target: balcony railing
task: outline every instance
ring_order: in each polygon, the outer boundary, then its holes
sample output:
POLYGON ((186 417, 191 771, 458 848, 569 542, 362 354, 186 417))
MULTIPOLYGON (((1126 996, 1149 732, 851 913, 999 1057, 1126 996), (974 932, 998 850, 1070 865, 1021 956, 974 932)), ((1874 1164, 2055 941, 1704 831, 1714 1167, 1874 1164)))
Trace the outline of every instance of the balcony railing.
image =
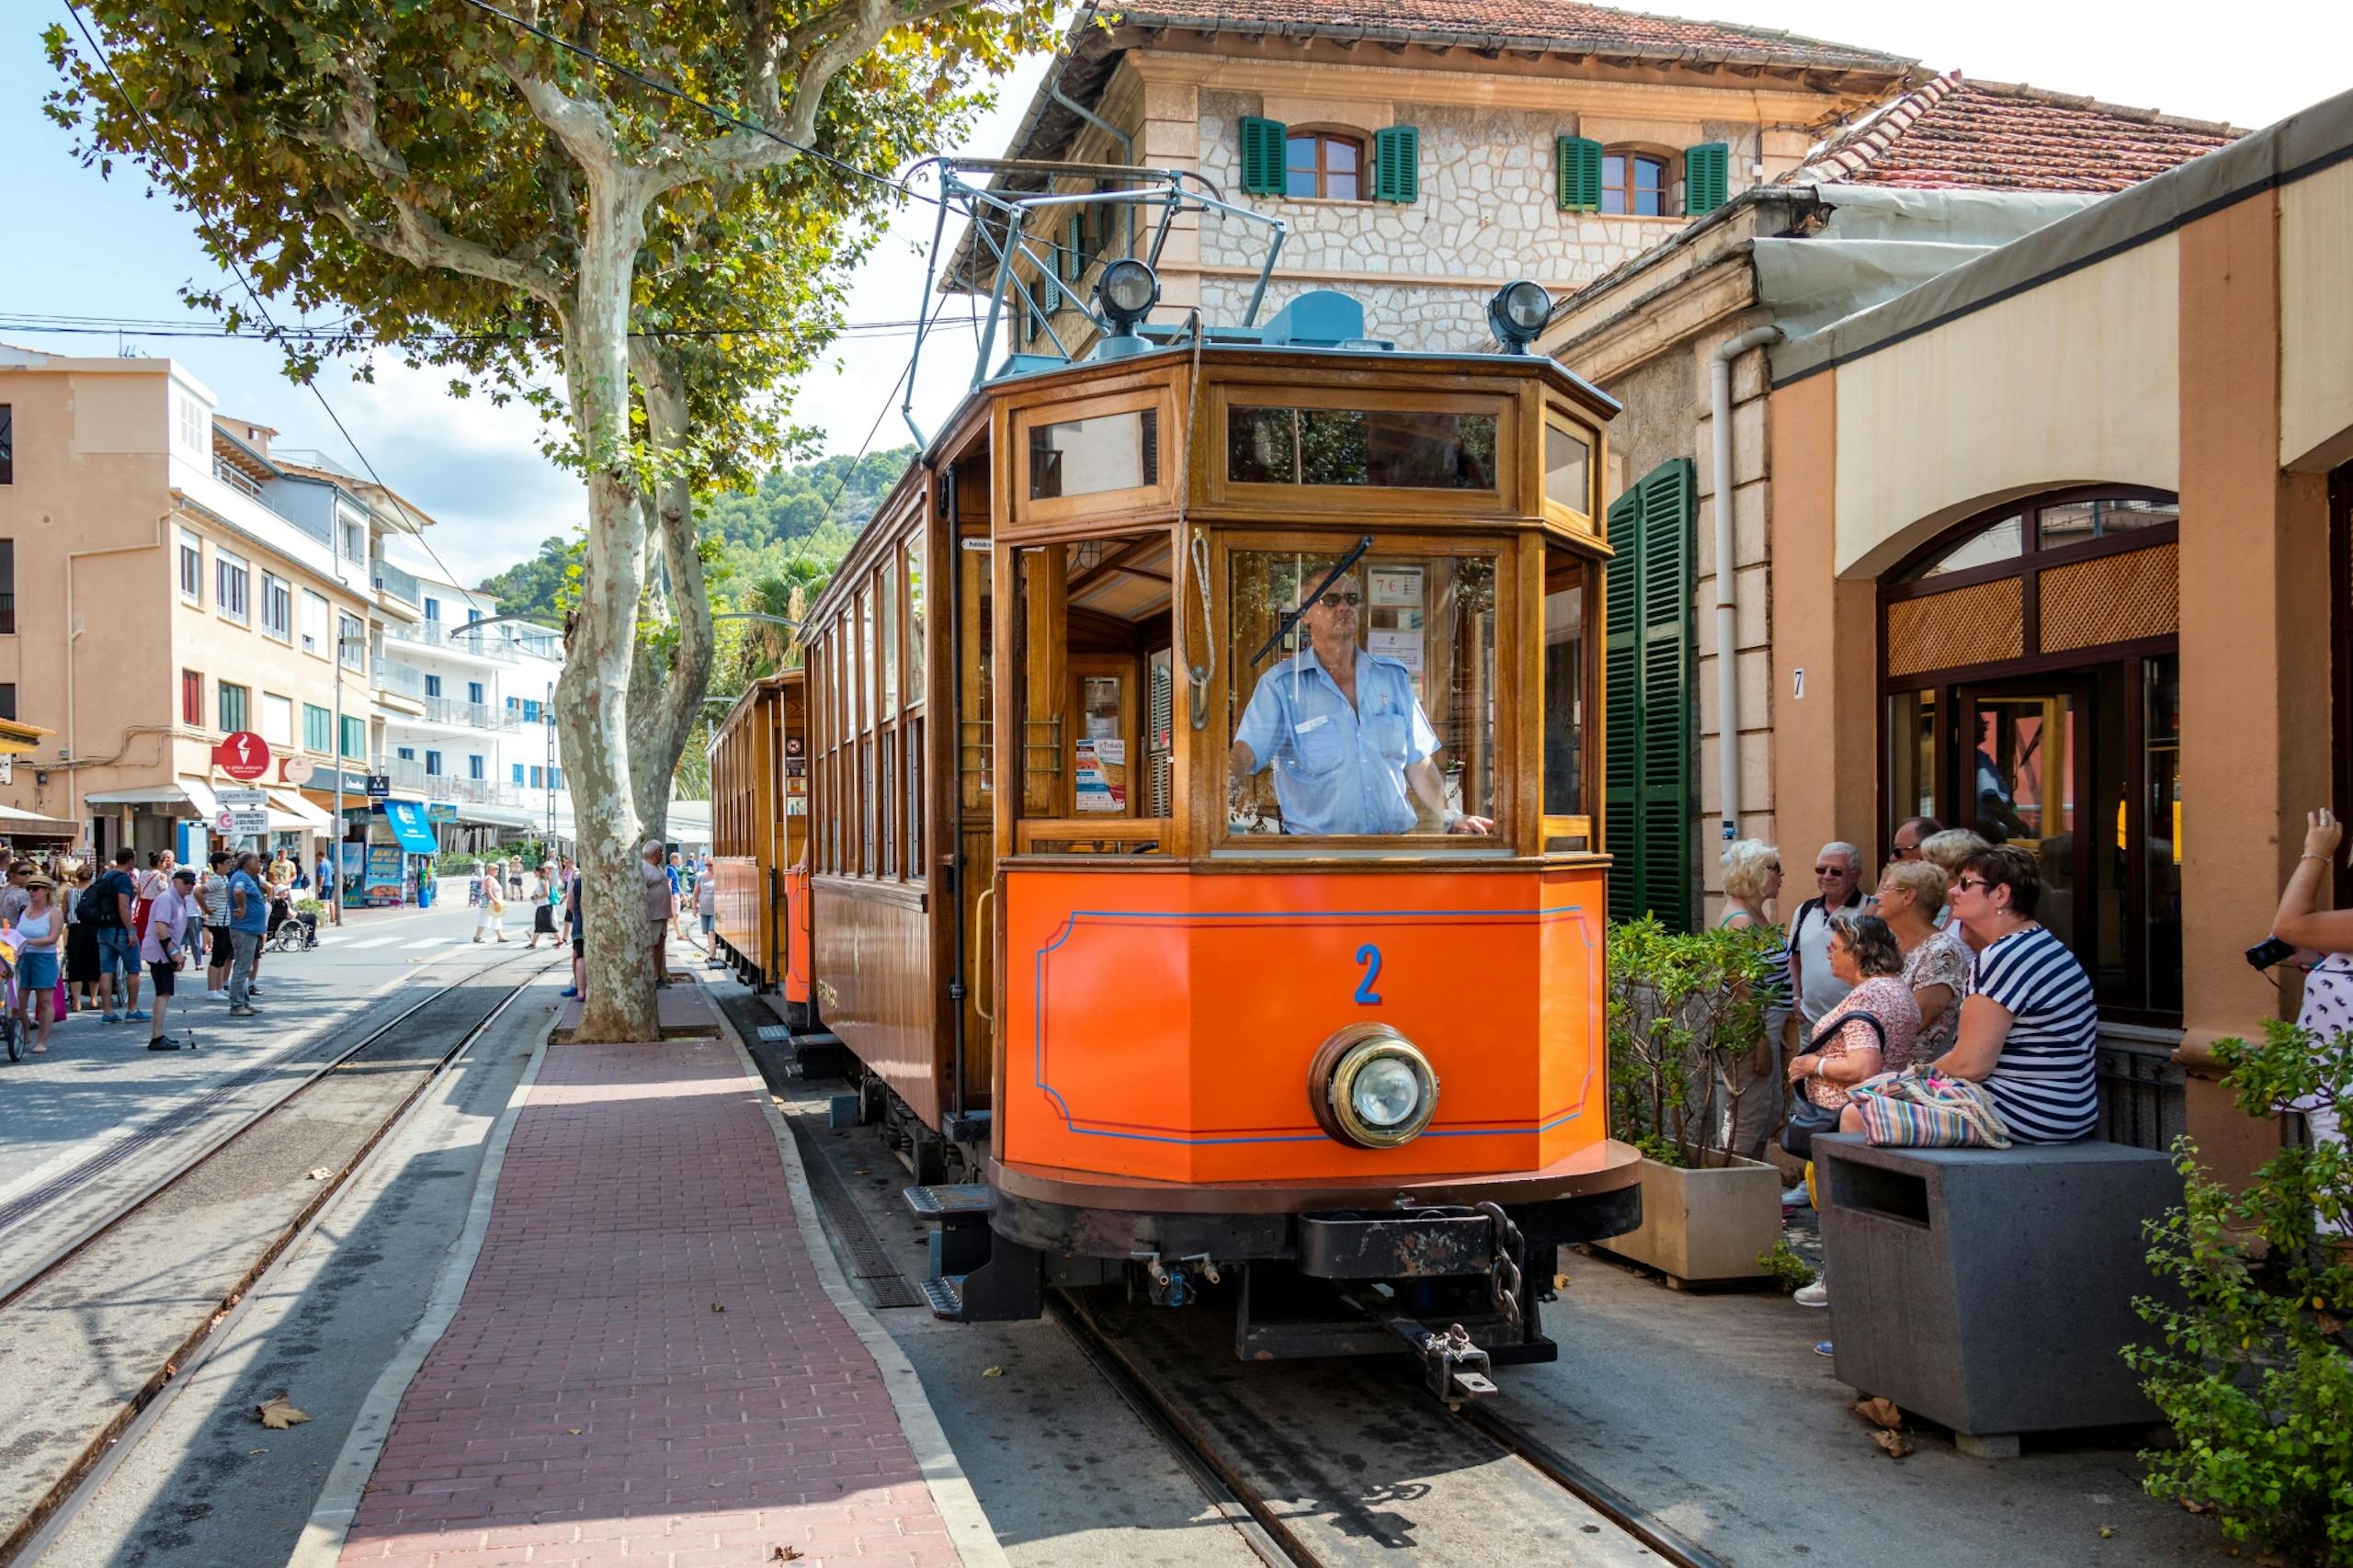
POLYGON ((372 581, 377 591, 412 606, 422 604, 421 585, 415 575, 380 558, 373 558, 370 562, 372 581))
POLYGON ((486 778, 479 779, 445 773, 428 773, 417 759, 377 757, 373 770, 389 777, 394 795, 421 798, 429 801, 505 807, 509 809, 536 810, 544 806, 546 791, 519 788, 506 782, 486 778))
POLYGON ((426 686, 424 674, 410 666, 381 658, 373 661, 372 683, 377 689, 409 698, 421 702, 426 699, 426 686))
POLYGON ((435 696, 424 698, 427 718, 433 722, 491 731, 512 731, 519 727, 517 717, 490 704, 435 696))
POLYGON ((464 627, 439 621, 427 621, 419 625, 386 624, 385 638, 443 653, 466 653, 513 663, 517 655, 497 627, 487 627, 467 636, 464 627))

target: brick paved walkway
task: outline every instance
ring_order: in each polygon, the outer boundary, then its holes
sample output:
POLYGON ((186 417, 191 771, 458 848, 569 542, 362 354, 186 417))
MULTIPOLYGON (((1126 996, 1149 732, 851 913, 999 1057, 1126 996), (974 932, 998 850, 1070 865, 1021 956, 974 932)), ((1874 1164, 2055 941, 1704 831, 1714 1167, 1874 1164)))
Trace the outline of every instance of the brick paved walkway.
POLYGON ((408 1389, 339 1561, 459 1568, 512 1564, 675 1568, 774 1562, 784 1547, 813 1568, 957 1568, 959 1562, 871 1357, 821 1288, 799 1232, 779 1153, 758 1095, 725 1041, 699 1040, 654 1046, 553 1046, 513 1129, 485 1241, 456 1315, 408 1389))

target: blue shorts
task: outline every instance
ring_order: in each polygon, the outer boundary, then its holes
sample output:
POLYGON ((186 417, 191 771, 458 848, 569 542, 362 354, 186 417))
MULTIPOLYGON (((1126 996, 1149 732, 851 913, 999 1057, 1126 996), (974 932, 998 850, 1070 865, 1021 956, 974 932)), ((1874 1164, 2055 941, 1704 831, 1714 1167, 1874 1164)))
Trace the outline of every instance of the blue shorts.
POLYGON ((99 928, 97 932, 101 974, 127 974, 136 977, 142 972, 139 952, 139 937, 130 929, 118 926, 99 928))
POLYGON ((54 950, 26 951, 17 958, 17 972, 20 994, 30 995, 50 990, 55 986, 59 978, 58 956, 54 950))

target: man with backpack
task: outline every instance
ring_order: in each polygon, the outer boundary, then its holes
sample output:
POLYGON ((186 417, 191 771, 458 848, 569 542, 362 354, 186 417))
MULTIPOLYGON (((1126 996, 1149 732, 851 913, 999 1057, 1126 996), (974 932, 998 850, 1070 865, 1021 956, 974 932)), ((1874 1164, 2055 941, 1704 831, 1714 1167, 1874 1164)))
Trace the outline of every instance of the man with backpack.
POLYGON ((148 1021, 149 1015, 138 1007, 142 973, 139 942, 134 928, 136 849, 125 846, 115 853, 112 867, 82 893, 76 911, 78 922, 90 926, 97 935, 100 964, 101 1021, 108 1024, 127 1020, 148 1021), (126 997, 122 1012, 115 1011, 114 977, 120 975, 126 997))

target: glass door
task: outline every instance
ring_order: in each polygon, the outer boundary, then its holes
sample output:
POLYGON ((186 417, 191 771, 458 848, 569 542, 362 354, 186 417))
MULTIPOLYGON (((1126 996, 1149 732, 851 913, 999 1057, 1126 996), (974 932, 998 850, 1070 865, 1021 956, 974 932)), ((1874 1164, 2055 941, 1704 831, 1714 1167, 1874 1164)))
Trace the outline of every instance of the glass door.
POLYGON ((2080 819, 2092 801, 2089 680, 2073 674, 1962 687, 1959 691, 1962 755, 1957 759, 1959 821, 1991 843, 2014 845, 2037 857, 2043 886, 2037 917, 2082 956, 2092 952, 2092 842, 2080 819))

